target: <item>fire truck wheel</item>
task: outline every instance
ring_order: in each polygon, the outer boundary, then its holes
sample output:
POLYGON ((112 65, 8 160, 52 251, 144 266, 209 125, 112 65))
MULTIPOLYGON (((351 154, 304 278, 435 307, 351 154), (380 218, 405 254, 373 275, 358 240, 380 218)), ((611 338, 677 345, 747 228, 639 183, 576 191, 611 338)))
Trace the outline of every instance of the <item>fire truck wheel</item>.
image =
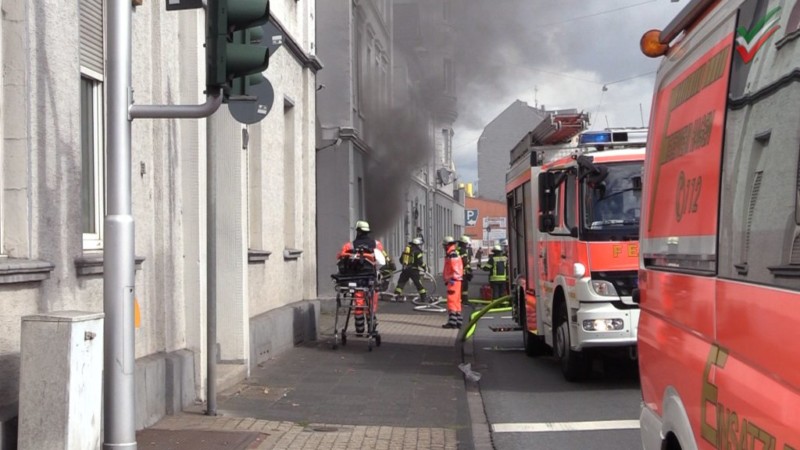
POLYGON ((562 303, 558 309, 558 324, 555 331, 554 348, 555 355, 560 361, 562 372, 566 380, 571 382, 580 381, 588 375, 589 367, 589 361, 583 353, 571 350, 571 340, 569 330, 569 325, 566 308, 562 303))

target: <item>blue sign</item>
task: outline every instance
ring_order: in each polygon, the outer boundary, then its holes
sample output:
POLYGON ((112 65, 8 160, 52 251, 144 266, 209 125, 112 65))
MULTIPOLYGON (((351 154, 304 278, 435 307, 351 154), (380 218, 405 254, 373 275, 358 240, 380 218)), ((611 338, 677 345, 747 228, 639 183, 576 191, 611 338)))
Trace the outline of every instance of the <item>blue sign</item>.
POLYGON ((465 210, 465 222, 466 226, 475 226, 477 223, 479 213, 479 209, 469 209, 465 210))

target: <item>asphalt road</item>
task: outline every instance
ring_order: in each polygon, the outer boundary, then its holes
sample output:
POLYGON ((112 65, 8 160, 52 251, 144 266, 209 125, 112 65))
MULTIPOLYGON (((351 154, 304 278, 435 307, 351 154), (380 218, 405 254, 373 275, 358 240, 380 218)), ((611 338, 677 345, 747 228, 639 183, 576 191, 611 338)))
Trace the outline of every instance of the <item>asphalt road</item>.
POLYGON ((526 356, 522 347, 522 331, 496 332, 490 329, 491 325, 512 324, 510 313, 488 314, 481 320, 474 336, 475 362, 473 369, 481 374, 480 390, 487 418, 491 426, 493 442, 496 450, 529 449, 551 450, 556 449, 578 450, 583 449, 600 450, 641 449, 638 421, 641 398, 636 362, 609 358, 594 362, 592 377, 580 383, 570 383, 563 378, 557 361, 552 357, 531 358, 526 356), (552 431, 553 428, 568 428, 572 431, 552 431))

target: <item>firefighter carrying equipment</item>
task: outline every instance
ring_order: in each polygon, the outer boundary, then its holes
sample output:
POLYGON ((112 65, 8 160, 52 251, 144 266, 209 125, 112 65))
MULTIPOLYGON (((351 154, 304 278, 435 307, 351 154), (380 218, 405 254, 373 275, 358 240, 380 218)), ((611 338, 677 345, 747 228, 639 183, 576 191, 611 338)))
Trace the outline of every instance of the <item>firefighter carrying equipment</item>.
POLYGON ((394 293, 399 296, 403 294, 403 289, 409 278, 413 282, 417 290, 420 295, 420 299, 424 302, 428 302, 427 292, 420 279, 420 272, 425 271, 424 253, 418 244, 414 243, 420 239, 415 237, 405 248, 401 257, 401 263, 403 267, 394 293))
POLYGON ((508 282, 508 258, 502 254, 492 254, 486 264, 481 267, 490 272, 489 281, 492 282, 508 282))
POLYGON ((425 270, 426 268, 424 260, 424 253, 420 247, 412 241, 405 248, 401 256, 400 261, 403 268, 412 267, 421 270, 425 270))
MULTIPOLYGON (((365 280, 376 279, 379 271, 386 263, 385 257, 386 253, 381 242, 370 237, 368 232, 369 226, 366 222, 360 220, 357 224, 357 237, 351 242, 346 242, 337 256, 337 265, 340 276, 355 277, 365 280)), ((379 293, 372 287, 372 302, 365 302, 364 291, 357 291, 354 300, 355 307, 354 316, 357 336, 364 332, 365 322, 364 313, 365 303, 371 303, 369 312, 374 321, 374 315, 377 310, 379 293)))

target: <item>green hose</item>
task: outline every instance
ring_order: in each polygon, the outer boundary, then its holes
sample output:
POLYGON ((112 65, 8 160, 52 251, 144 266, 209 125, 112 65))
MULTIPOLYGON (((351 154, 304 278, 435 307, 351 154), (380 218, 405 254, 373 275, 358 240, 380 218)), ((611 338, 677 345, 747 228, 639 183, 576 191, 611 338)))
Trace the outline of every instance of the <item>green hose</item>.
POLYGON ((478 321, 488 312, 506 312, 512 310, 511 306, 504 305, 511 300, 511 295, 508 295, 495 299, 479 310, 475 311, 471 314, 469 323, 464 329, 465 331, 460 340, 465 341, 471 337, 475 330, 478 321))

